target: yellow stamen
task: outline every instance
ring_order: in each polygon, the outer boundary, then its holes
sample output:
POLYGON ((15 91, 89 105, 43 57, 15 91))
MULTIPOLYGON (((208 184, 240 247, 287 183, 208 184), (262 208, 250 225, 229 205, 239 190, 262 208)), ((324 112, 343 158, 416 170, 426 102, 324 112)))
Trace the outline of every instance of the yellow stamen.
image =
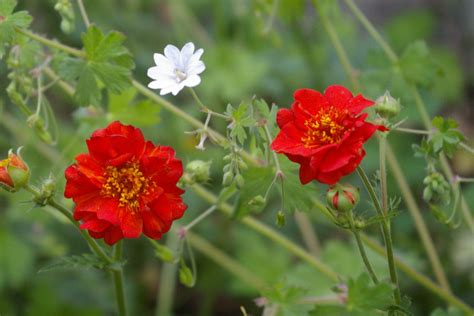
POLYGON ((321 109, 316 115, 305 121, 304 125, 308 128, 304 137, 300 138, 306 148, 327 144, 335 143, 342 139, 342 137, 345 131, 345 127, 341 124, 343 119, 347 115, 347 111, 337 111, 333 106, 328 109, 321 109))

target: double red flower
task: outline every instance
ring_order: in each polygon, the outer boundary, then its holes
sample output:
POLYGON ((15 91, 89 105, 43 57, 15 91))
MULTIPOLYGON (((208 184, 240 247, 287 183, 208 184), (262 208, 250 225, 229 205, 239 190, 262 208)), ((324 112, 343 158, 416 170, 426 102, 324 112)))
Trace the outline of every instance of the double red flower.
POLYGON ((355 98, 350 91, 341 86, 334 85, 327 88, 324 94, 310 89, 299 89, 294 94, 294 102, 291 109, 280 109, 277 114, 277 123, 281 130, 271 145, 274 151, 285 154, 290 160, 300 164, 300 170, 299 174, 301 183, 305 184, 313 180, 328 184, 335 184, 342 177, 351 173, 356 169, 365 155, 363 145, 377 130, 384 131, 388 129, 381 125, 375 125, 365 121, 367 114, 362 112, 365 108, 375 103, 358 94, 355 98))
POLYGON ((87 142, 89 153, 79 154, 76 158, 77 162, 67 168, 65 172, 66 180, 65 197, 72 198, 76 205, 74 212, 74 219, 82 222, 79 228, 88 230, 91 236, 95 238, 103 238, 107 244, 111 245, 124 238, 138 238, 142 233, 153 239, 158 239, 169 230, 172 222, 182 216, 187 207, 180 197, 185 192, 176 186, 183 173, 183 169, 181 161, 175 158, 175 153, 172 148, 164 146, 155 146, 151 141, 145 141, 142 132, 138 128, 123 125, 119 122, 114 122, 105 128, 95 131, 87 142))

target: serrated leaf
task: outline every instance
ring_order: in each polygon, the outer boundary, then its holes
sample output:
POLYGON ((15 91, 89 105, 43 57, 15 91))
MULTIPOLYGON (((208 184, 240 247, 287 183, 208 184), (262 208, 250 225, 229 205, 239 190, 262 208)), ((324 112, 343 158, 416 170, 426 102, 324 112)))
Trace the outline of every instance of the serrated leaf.
POLYGON ((399 61, 399 65, 403 75, 407 81, 427 87, 432 84, 435 77, 440 71, 440 67, 436 63, 434 59, 431 55, 425 42, 421 41, 416 41, 408 46, 403 53, 399 61))
POLYGON ((100 84, 101 83, 112 92, 118 94, 130 87, 131 83, 131 71, 134 66, 133 60, 129 52, 123 45, 125 38, 123 34, 113 31, 105 35, 96 26, 92 25, 81 37, 83 43, 86 56, 85 60, 74 58, 65 58, 60 62, 59 73, 67 79, 72 80, 78 79, 78 85, 76 89, 75 97, 79 104, 84 106, 91 105, 98 105, 101 99, 100 84))
POLYGON ((284 181, 283 185, 284 191, 284 203, 285 211, 289 211, 292 212, 296 210, 304 212, 310 211, 313 207, 313 202, 312 198, 317 195, 317 190, 313 183, 309 183, 305 185, 302 185, 299 178, 298 166, 285 159, 280 161, 281 167, 284 174, 284 181))
POLYGON ((363 273, 356 279, 350 279, 348 283, 348 296, 347 309, 352 310, 367 311, 387 308, 392 303, 393 299, 392 297, 393 289, 390 284, 382 282, 376 285, 373 285, 368 273, 363 273))
POLYGON ((307 304, 301 304, 301 301, 306 294, 307 290, 300 287, 290 286, 283 283, 279 281, 274 287, 269 290, 263 292, 263 294, 268 300, 270 304, 276 304, 278 312, 276 315, 281 316, 302 316, 311 315, 309 314, 314 308, 314 306, 307 304))
POLYGON ((57 261, 39 270, 39 273, 46 272, 58 269, 89 269, 93 268, 100 269, 105 269, 109 265, 98 257, 92 254, 83 254, 81 255, 75 255, 63 257, 57 261))
POLYGON ((2 0, 0 3, 0 58, 2 57, 5 50, 5 46, 11 43, 16 38, 17 34, 16 28, 27 28, 30 24, 33 18, 25 11, 21 11, 12 13, 17 4, 17 0, 2 0))
POLYGON ((428 142, 432 146, 434 154, 438 154, 442 151, 450 157, 453 155, 456 150, 458 145, 464 140, 463 134, 457 129, 458 125, 454 119, 445 119, 440 116, 438 116, 433 119, 432 123, 437 129, 436 133, 432 135, 428 142))
POLYGON ((240 219, 249 214, 259 211, 264 207, 255 210, 254 204, 256 203, 252 203, 253 199, 259 195, 263 197, 272 181, 274 176, 274 171, 270 168, 263 168, 251 167, 243 172, 242 174, 245 180, 245 184, 241 190, 236 206, 234 214, 235 217, 240 219))
POLYGON ((250 127, 255 125, 255 120, 251 116, 249 112, 249 105, 243 101, 236 109, 229 105, 227 109, 227 114, 232 117, 232 123, 228 126, 231 130, 230 137, 236 137, 239 143, 243 144, 247 137, 247 133, 245 129, 246 127, 250 127))

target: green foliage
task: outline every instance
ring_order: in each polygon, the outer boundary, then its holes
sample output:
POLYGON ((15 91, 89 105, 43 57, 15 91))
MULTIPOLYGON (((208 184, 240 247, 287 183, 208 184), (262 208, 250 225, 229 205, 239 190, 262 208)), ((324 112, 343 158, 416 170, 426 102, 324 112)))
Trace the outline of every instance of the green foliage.
POLYGON ((110 92, 108 99, 108 120, 113 121, 118 120, 125 124, 129 124, 137 126, 151 126, 157 124, 160 120, 159 115, 160 109, 159 105, 148 99, 137 101, 135 101, 136 98, 137 90, 133 88, 129 88, 121 93, 117 94, 110 92))
POLYGON ((85 269, 87 270, 92 268, 101 269, 105 269, 109 266, 102 259, 93 254, 87 253, 88 254, 65 256, 60 258, 60 259, 53 263, 40 269, 39 272, 48 272, 53 270, 62 269, 85 269))
POLYGON ((101 98, 101 90, 99 82, 113 93, 118 94, 126 90, 131 85, 131 71, 134 67, 134 63, 132 57, 127 49, 123 44, 125 40, 125 36, 119 32, 113 31, 105 35, 100 29, 93 25, 81 36, 84 47, 85 55, 85 59, 77 58, 66 58, 60 63, 59 70, 60 74, 68 80, 78 80, 74 97, 81 106, 93 105, 99 105, 101 98))
POLYGON ((229 103, 225 114, 232 118, 232 122, 229 126, 230 130, 230 136, 237 139, 240 144, 245 144, 244 143, 247 138, 247 134, 245 128, 251 127, 255 125, 255 121, 251 115, 251 109, 249 103, 243 102, 236 108, 232 107, 229 103))
POLYGON ((245 180, 245 184, 239 193, 239 197, 235 209, 234 217, 241 218, 252 213, 257 213, 261 211, 265 205, 265 200, 262 206, 261 199, 256 197, 264 197, 274 177, 274 171, 270 168, 265 168, 251 167, 242 173, 245 180))
POLYGON ((283 189, 284 191, 284 210, 292 212, 296 210, 304 212, 310 212, 313 208, 313 199, 318 196, 318 192, 313 183, 309 183, 303 186, 299 180, 297 165, 285 159, 280 161, 284 177, 283 189))
POLYGON ((24 284, 28 279, 32 272, 34 259, 32 249, 26 244, 10 232, 0 230, 0 290, 6 287, 17 288, 24 284))
POLYGON ((430 86, 433 82, 436 76, 440 73, 441 69, 434 59, 424 41, 417 41, 407 46, 400 58, 399 63, 400 68, 406 80, 409 82, 423 86, 430 86))
POLYGON ((465 315, 464 313, 456 308, 452 307, 450 307, 446 310, 439 308, 438 308, 431 313, 430 316, 461 316, 465 315))
POLYGON ((32 21, 32 17, 25 11, 21 11, 13 13, 14 9, 17 4, 17 0, 2 0, 0 3, 0 58, 2 58, 5 52, 5 46, 10 44, 14 41, 17 36, 16 28, 24 29, 28 27, 32 21))
POLYGON ((433 135, 429 141, 432 143, 434 153, 439 153, 442 151, 451 158, 461 141, 463 141, 464 137, 462 133, 458 130, 458 125, 455 120, 450 118, 446 119, 440 116, 436 116, 432 122, 433 126, 437 129, 437 132, 433 135))
POLYGON ((276 316, 305 316, 310 315, 309 312, 315 308, 310 304, 301 304, 301 300, 302 300, 308 291, 303 288, 292 286, 285 285, 283 282, 279 282, 272 288, 268 290, 263 292, 264 297, 268 300, 267 306, 271 306, 277 310, 276 316))
POLYGON ((383 282, 376 285, 373 285, 368 274, 363 273, 356 279, 350 279, 348 283, 348 299, 347 306, 348 310, 361 311, 373 311, 387 308, 392 302, 392 292, 393 288, 390 284, 383 282))

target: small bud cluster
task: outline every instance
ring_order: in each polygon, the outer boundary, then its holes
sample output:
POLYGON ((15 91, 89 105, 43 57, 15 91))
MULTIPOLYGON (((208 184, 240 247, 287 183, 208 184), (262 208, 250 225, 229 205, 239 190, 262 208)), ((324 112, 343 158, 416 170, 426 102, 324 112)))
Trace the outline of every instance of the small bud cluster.
POLYGON ((62 31, 67 34, 71 33, 74 31, 75 27, 75 18, 74 9, 70 1, 71 0, 58 0, 54 8, 60 15, 62 19, 60 26, 62 31))
POLYGON ((189 162, 186 167, 186 173, 187 173, 189 177, 187 179, 187 184, 191 185, 197 183, 206 183, 209 181, 210 177, 210 169, 211 163, 210 161, 206 162, 201 160, 196 160, 189 162))
POLYGON ((446 180, 443 175, 438 172, 432 172, 426 177, 423 182, 425 186, 423 193, 423 198, 427 203, 439 205, 445 205, 449 204, 450 200, 450 185, 446 180))
POLYGON ((233 152, 223 157, 225 162, 227 162, 223 169, 224 172, 223 177, 223 186, 227 187, 234 183, 239 189, 243 187, 245 182, 244 178, 241 173, 241 171, 247 169, 247 164, 243 160, 237 152, 233 152))

